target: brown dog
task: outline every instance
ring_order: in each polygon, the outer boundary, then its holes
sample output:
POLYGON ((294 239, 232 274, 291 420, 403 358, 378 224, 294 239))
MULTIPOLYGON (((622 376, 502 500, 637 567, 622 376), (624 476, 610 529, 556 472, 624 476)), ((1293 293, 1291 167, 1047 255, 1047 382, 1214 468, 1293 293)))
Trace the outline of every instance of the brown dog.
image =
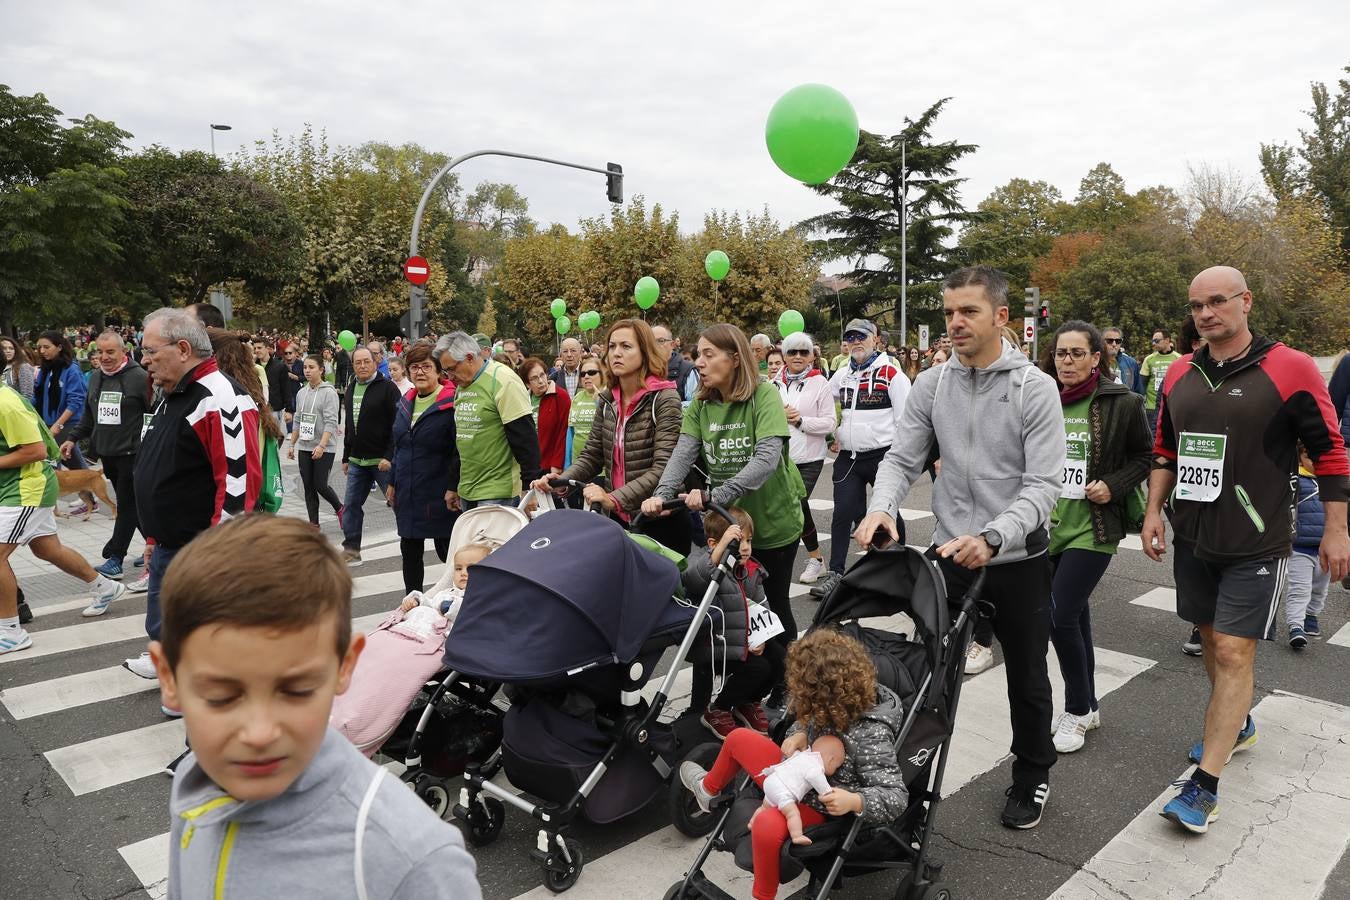
MULTIPOLYGON (((87 511, 83 517, 84 522, 88 520, 93 510, 95 496, 107 506, 110 515, 115 518, 117 513, 117 507, 110 498, 106 488, 106 481, 101 468, 75 469, 56 469, 59 492, 61 496, 78 493, 81 499, 85 503, 87 511)), ((58 503, 56 515, 64 517, 58 503)))

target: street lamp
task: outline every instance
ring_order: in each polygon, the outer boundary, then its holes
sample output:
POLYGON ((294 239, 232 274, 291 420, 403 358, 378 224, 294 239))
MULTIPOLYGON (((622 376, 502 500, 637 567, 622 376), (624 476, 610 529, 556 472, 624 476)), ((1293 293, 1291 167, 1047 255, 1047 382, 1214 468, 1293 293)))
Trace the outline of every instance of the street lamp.
POLYGON ((228 131, 232 129, 232 126, 224 124, 210 124, 211 150, 213 156, 216 156, 214 145, 214 135, 216 131, 228 131))

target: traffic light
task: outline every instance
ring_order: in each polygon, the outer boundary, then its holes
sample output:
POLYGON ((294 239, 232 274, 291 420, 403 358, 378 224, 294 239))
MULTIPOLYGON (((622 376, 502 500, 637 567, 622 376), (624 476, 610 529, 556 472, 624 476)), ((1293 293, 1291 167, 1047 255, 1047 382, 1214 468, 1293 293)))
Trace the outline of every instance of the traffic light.
POLYGON ((1049 330, 1050 313, 1048 301, 1040 304, 1038 312, 1038 328, 1042 330, 1049 330))
POLYGON ((1040 292, 1038 287, 1029 287, 1025 289, 1024 315, 1030 317, 1038 314, 1040 303, 1040 292))
POLYGON ((607 192, 609 202, 616 204, 623 204, 623 171, 621 165, 610 162, 606 167, 609 173, 607 177, 607 192))

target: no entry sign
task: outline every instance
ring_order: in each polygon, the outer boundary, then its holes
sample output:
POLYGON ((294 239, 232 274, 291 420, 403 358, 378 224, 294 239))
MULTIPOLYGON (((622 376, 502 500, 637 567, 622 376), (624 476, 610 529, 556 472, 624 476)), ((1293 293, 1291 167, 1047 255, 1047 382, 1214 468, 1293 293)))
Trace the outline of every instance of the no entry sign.
POLYGON ((412 256, 404 264, 404 273, 407 280, 414 285, 423 285, 429 280, 430 272, 428 260, 420 256, 412 256))

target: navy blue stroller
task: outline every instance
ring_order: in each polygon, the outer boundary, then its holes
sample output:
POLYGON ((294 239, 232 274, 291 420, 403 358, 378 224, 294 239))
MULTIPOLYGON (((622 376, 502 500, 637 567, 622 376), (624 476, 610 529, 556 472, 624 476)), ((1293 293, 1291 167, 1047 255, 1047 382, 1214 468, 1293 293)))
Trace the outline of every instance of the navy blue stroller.
POLYGON ((468 840, 480 847, 497 838, 509 804, 540 821, 537 844, 531 854, 544 869, 544 885, 557 893, 573 886, 585 863, 578 842, 564 833, 578 816, 603 824, 633 813, 665 789, 676 762, 676 740, 670 726, 657 720, 673 687, 679 664, 710 619, 720 573, 697 606, 679 597, 680 575, 675 563, 639 545, 615 521, 587 512, 562 509, 541 516, 473 568, 463 607, 446 643, 445 663, 455 677, 503 685, 511 704, 504 718, 499 756, 483 766, 468 766, 454 815, 466 823, 468 840), (642 695, 665 651, 679 649, 650 703, 642 695), (488 780, 499 767, 521 796, 488 780))

